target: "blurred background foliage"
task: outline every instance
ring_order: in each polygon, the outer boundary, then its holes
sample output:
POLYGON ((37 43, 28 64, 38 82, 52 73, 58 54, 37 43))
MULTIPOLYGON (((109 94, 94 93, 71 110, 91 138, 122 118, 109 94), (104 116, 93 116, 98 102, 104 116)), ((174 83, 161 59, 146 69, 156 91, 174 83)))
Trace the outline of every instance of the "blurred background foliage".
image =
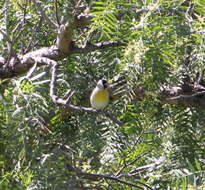
MULTIPOLYGON (((106 110, 114 114, 126 124, 120 127, 112 123, 107 117, 83 112, 72 111, 54 104, 49 96, 50 73, 48 68, 34 65, 32 69, 33 75, 26 74, 21 77, 8 80, 0 81, 0 189, 9 190, 35 189, 72 190, 79 189, 126 190, 139 189, 110 179, 92 180, 79 176, 73 171, 72 167, 87 173, 106 174, 143 187, 145 183, 153 189, 203 189, 205 178, 205 151, 204 147, 205 135, 205 111, 201 109, 181 107, 177 105, 168 105, 161 102, 156 93, 163 85, 178 86, 188 74, 191 81, 195 82, 197 74, 204 68, 205 52, 204 38, 205 32, 205 0, 171 0, 82 0, 77 3, 88 8, 93 17, 91 25, 83 30, 75 30, 75 39, 81 47, 87 43, 96 43, 106 41, 122 41, 128 44, 124 47, 113 47, 84 54, 74 54, 65 59, 60 61, 60 71, 58 77, 58 95, 62 97, 68 89, 76 90, 75 95, 72 100, 73 104, 89 107, 88 100, 90 92, 99 78, 106 78, 114 83, 121 83, 119 89, 129 90, 136 86, 146 87, 147 97, 141 100, 136 100, 131 96, 124 95, 119 99, 110 103, 106 110)), ((49 27, 36 11, 33 1, 25 0, 0 1, 0 55, 6 58, 17 53, 24 53, 54 44, 56 39, 56 31, 49 27), (10 47, 3 33, 7 33, 9 39, 14 42, 10 47)), ((57 21, 56 12, 56 4, 59 16, 63 16, 67 19, 72 19, 75 1, 55 0, 45 0, 40 3, 46 13, 52 20, 57 21)))

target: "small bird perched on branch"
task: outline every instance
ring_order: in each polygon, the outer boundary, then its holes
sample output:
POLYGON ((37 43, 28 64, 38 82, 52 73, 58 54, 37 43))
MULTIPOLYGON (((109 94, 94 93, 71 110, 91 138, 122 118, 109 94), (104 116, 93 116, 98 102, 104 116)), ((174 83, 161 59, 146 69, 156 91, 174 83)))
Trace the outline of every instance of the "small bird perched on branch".
POLYGON ((96 86, 93 90, 90 97, 90 102, 92 107, 98 110, 103 109, 108 105, 109 101, 109 95, 110 97, 108 89, 109 84, 108 83, 105 79, 100 79, 102 80, 99 80, 96 86))

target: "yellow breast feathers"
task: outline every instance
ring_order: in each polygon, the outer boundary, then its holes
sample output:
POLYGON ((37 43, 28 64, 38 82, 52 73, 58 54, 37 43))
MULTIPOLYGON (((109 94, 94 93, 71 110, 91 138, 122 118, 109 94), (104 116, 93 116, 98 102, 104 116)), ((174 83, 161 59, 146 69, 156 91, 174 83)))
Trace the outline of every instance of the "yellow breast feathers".
POLYGON ((93 91, 90 98, 91 106, 95 108, 96 109, 102 109, 106 107, 109 101, 109 93, 107 89, 101 90, 97 89, 93 89, 95 90, 93 91))

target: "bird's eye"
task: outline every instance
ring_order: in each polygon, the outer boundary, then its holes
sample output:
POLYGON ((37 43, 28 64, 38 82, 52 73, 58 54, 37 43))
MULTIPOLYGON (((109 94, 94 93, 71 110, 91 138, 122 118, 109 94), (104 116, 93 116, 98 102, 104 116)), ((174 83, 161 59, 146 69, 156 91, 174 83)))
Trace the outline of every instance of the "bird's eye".
POLYGON ((107 81, 103 79, 102 82, 103 86, 104 85, 108 82, 107 81))

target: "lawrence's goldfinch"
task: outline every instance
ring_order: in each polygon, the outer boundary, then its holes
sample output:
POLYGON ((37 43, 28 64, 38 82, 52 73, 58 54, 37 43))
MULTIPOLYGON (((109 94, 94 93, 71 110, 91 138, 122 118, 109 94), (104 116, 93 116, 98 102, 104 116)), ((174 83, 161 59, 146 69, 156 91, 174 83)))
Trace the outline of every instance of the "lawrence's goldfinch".
POLYGON ((100 80, 99 80, 96 86, 92 92, 90 98, 90 102, 92 107, 99 110, 100 109, 104 109, 107 105, 109 102, 109 93, 107 87, 108 89, 108 82, 106 80, 102 79, 100 80))

